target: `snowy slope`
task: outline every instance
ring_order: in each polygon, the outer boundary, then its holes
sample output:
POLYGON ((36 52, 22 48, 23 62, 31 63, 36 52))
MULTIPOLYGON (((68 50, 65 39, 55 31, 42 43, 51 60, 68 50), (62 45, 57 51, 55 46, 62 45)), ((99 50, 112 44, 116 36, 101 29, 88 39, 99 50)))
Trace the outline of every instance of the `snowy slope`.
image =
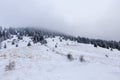
POLYGON ((34 44, 32 42, 30 38, 26 37, 23 38, 23 40, 16 41, 16 43, 14 43, 19 45, 19 47, 15 47, 15 45, 11 45, 12 40, 14 39, 18 40, 17 39, 14 35, 14 38, 7 40, 2 43, 4 47, 5 42, 7 46, 7 48, 6 49, 2 48, 0 51, 0 80, 120 80, 120 52, 116 50, 110 51, 110 50, 98 47, 96 48, 89 44, 82 44, 75 42, 69 41, 64 41, 64 39, 61 43, 59 40, 59 37, 53 38, 48 38, 47 41, 48 42, 47 45, 41 45, 40 43, 34 44), (15 69, 13 70, 7 71, 5 70, 6 66, 7 65, 14 60, 15 64, 15 69), (66 55, 71 53, 74 58, 74 60, 72 61, 68 60, 66 55), (85 60, 85 62, 81 62, 80 63, 79 58, 82 54, 83 55, 85 60), (31 41, 32 46, 27 47, 28 42, 29 42, 31 41), (55 48, 55 45, 57 45, 57 48, 55 48), (104 56, 107 55, 108 55, 108 57, 104 56))

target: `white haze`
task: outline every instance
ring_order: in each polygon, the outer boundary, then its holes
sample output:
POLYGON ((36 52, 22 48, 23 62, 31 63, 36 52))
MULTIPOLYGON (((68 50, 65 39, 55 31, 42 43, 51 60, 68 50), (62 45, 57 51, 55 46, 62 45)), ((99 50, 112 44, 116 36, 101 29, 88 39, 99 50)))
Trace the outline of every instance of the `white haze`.
POLYGON ((119 33, 120 35, 120 0, 0 0, 0 25, 5 27, 9 27, 11 26, 15 27, 26 26, 38 26, 44 28, 51 29, 49 30, 54 30, 66 33, 76 36, 79 36, 77 35, 93 38, 97 38, 109 40, 120 40, 119 33))

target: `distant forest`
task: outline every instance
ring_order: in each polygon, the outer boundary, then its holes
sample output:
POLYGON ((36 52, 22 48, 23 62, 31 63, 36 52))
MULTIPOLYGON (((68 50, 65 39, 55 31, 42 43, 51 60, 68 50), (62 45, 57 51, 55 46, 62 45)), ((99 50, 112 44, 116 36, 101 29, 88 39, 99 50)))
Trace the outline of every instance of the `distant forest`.
POLYGON ((3 41, 12 37, 12 35, 17 35, 19 39, 22 39, 23 36, 28 36, 32 38, 33 42, 34 42, 36 43, 42 41, 40 40, 44 40, 44 38, 49 38, 47 37, 51 38, 50 37, 52 38, 56 36, 60 36, 62 39, 66 40, 77 41, 78 43, 91 44, 95 47, 97 48, 98 47, 107 48, 105 49, 110 49, 112 51, 114 49, 116 49, 120 51, 120 40, 119 42, 115 41, 110 40, 112 41, 110 41, 98 39, 91 39, 83 37, 78 37, 80 36, 76 37, 69 35, 67 35, 62 33, 54 32, 50 31, 37 28, 30 27, 22 28, 14 28, 12 27, 8 28, 4 28, 0 27, 0 43, 3 41))

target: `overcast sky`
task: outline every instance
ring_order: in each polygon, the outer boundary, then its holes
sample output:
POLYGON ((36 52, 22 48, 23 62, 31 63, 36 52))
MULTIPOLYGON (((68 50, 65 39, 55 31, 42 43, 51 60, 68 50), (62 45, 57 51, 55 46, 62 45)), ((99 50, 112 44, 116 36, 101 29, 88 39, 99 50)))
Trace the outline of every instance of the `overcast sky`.
POLYGON ((73 35, 78 36, 78 35, 87 37, 92 38, 97 38, 109 40, 120 40, 120 0, 0 0, 0 25, 5 27, 14 26, 12 27, 27 26, 37 26, 45 28, 52 30, 54 30, 66 33, 73 35))

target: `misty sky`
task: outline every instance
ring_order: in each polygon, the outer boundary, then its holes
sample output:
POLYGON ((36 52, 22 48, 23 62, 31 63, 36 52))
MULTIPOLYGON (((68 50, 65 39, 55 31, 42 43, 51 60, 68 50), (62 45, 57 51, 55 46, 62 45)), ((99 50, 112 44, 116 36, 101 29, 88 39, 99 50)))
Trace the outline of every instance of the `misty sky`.
POLYGON ((0 25, 5 27, 14 26, 12 27, 29 26, 36 26, 49 29, 52 30, 54 30, 66 33, 73 35, 78 36, 78 35, 91 38, 97 38, 109 40, 111 39, 114 40, 120 40, 120 35, 119 37, 120 31, 120 0, 0 0, 0 25))

